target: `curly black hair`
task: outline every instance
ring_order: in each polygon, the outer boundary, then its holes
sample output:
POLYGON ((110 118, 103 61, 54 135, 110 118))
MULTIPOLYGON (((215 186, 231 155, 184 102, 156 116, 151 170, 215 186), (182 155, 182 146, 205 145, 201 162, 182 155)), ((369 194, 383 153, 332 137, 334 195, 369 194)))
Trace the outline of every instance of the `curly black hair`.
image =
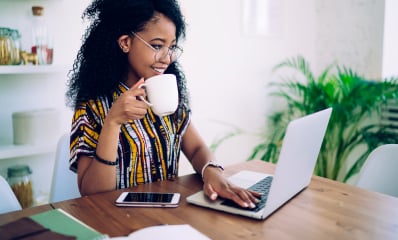
MULTIPOLYGON (((115 90, 119 83, 127 80, 128 63, 127 58, 120 48, 117 41, 120 36, 142 31, 147 22, 151 20, 156 12, 164 14, 167 17, 175 24, 177 42, 185 37, 186 24, 177 0, 94 0, 86 9, 81 18, 86 18, 91 22, 83 36, 82 41, 82 45, 73 64, 73 69, 69 72, 68 89, 66 95, 68 105, 74 108, 79 103, 110 94, 115 90)), ((188 96, 186 86, 185 76, 180 66, 177 62, 173 62, 168 68, 165 73, 170 73, 175 74, 177 78, 180 98, 180 103, 188 107, 188 96)))

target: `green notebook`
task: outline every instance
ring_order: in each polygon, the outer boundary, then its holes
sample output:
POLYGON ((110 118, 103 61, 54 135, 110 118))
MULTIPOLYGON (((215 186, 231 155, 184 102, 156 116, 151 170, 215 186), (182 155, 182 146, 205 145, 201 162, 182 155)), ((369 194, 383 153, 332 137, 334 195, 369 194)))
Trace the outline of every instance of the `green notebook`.
POLYGON ((66 212, 61 209, 52 210, 37 214, 30 217, 31 219, 54 232, 71 236, 77 237, 78 240, 91 240, 108 239, 108 236, 97 231, 81 221, 66 212))

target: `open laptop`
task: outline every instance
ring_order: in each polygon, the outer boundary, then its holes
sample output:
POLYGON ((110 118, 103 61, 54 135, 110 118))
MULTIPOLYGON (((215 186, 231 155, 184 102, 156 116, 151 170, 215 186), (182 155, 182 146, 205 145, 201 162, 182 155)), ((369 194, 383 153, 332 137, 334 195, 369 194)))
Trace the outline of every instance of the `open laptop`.
POLYGON ((310 182, 332 111, 332 107, 292 121, 288 124, 274 175, 270 175, 265 173, 249 171, 241 171, 229 177, 229 180, 240 187, 254 189, 258 191, 263 192, 262 200, 256 209, 249 209, 241 208, 230 200, 219 199, 215 201, 209 200, 202 191, 186 197, 188 202, 200 206, 258 219, 265 219, 308 186, 310 182), (263 188, 261 191, 257 187, 263 188))

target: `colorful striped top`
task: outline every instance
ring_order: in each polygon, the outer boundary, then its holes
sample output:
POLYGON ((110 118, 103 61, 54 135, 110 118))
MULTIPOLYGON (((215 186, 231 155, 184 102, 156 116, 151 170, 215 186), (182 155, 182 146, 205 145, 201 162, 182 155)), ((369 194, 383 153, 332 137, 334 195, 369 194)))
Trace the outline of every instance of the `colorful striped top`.
MULTIPOLYGON (((140 184, 147 183, 169 179, 173 179, 178 176, 178 166, 181 147, 182 137, 187 128, 191 118, 190 113, 186 108, 180 106, 176 113, 163 117, 159 117, 152 112, 150 108, 143 119, 133 121, 122 125, 120 131, 117 153, 119 164, 116 168, 117 188, 124 188, 140 184)), ((96 148, 98 139, 104 120, 114 101, 124 92, 129 89, 126 85, 120 83, 117 89, 111 96, 103 97, 79 104, 76 108, 72 120, 71 139, 70 148, 71 152, 70 167, 72 171, 77 171, 77 160, 82 154, 93 158, 96 148)))

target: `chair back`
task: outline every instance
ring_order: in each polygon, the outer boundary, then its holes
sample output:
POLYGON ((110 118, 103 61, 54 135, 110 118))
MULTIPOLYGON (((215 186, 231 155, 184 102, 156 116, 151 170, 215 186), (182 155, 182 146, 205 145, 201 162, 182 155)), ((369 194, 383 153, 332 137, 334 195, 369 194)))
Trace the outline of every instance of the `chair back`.
POLYGON ((79 197, 81 196, 78 188, 77 179, 77 174, 73 172, 69 169, 70 149, 70 133, 64 133, 59 140, 57 145, 52 182, 50 194, 49 202, 57 202, 70 199, 79 197))
POLYGON ((398 197, 398 144, 386 144, 378 147, 371 152, 368 157, 360 172, 358 181, 356 185, 359 187, 369 190, 386 194, 393 196, 398 197))
POLYGON ((15 195, 10 186, 6 180, 3 176, 0 176, 0 191, 1 195, 0 202, 0 214, 1 214, 13 211, 21 210, 22 208, 18 200, 15 195))

